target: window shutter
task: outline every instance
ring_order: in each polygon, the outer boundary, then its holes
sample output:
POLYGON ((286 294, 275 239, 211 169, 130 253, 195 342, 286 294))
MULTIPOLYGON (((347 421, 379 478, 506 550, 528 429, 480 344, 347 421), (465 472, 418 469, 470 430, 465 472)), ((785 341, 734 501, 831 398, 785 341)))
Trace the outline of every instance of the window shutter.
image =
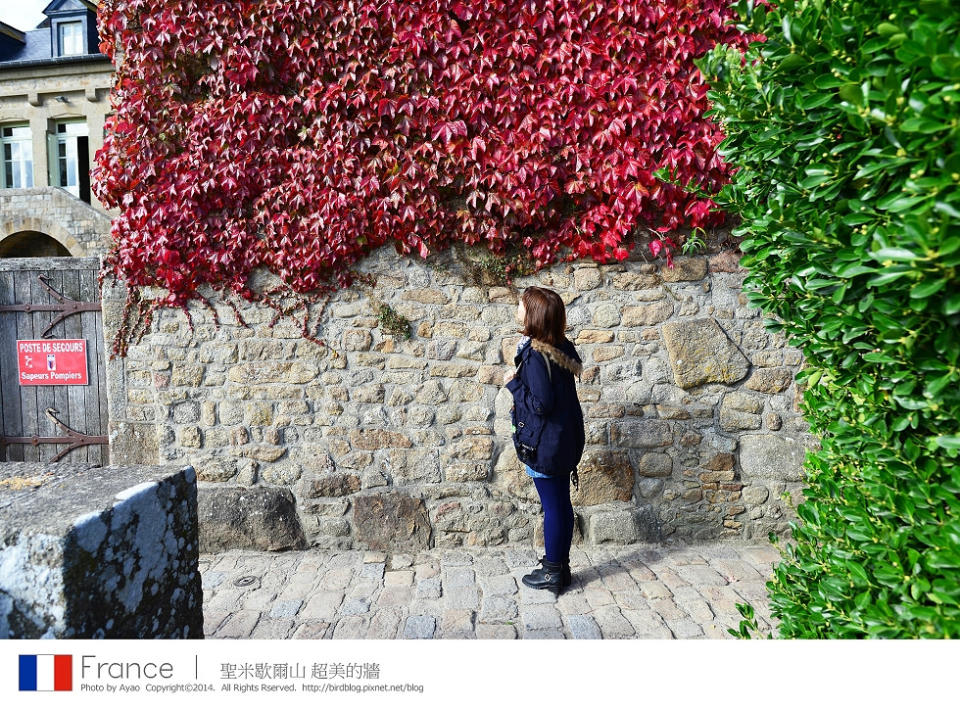
POLYGON ((59 181, 58 148, 58 136, 54 133, 47 133, 48 183, 51 186, 60 186, 59 181))

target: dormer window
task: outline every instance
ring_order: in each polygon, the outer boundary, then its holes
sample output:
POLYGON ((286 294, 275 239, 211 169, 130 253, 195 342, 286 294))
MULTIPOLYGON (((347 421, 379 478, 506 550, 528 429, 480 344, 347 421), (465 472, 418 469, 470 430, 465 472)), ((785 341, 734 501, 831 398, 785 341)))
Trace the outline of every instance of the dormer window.
POLYGON ((84 54, 83 39, 83 23, 79 21, 57 23, 59 51, 60 56, 69 56, 84 54))
MULTIPOLYGON (((99 51, 100 41, 97 24, 98 0, 50 0, 42 12, 45 18, 35 29, 23 32, 6 24, 3 20, 4 11, 0 9, 0 67, 21 62, 43 62, 72 64, 85 61, 102 61, 108 58, 99 51)), ((0 8, 19 1, 23 6, 39 0, 0 0, 0 8)))

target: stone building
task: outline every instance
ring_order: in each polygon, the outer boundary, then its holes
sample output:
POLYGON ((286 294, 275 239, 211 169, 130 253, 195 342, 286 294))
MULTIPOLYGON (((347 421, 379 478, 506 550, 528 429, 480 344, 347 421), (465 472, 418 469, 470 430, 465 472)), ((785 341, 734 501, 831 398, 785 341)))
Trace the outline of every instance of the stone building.
POLYGON ((45 20, 32 30, 23 31, 0 22, 0 257, 69 256, 75 257, 98 256, 106 252, 111 219, 90 189, 90 168, 96 152, 103 146, 105 120, 110 111, 109 94, 113 81, 113 67, 108 57, 100 53, 95 3, 84 0, 53 0, 44 9, 45 20))

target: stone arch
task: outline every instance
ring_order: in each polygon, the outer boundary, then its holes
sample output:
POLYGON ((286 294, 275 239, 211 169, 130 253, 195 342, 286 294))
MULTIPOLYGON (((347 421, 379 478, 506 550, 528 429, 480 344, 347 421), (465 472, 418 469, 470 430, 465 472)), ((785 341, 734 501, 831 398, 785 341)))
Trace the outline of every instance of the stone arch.
POLYGON ((41 232, 31 231, 22 231, 11 235, 0 241, 0 258, 30 258, 71 257, 70 253, 64 245, 52 237, 41 232))
POLYGON ((39 233, 59 243, 67 252, 66 256, 75 257, 83 257, 87 255, 82 244, 62 226, 38 217, 14 217, 0 221, 0 255, 3 255, 4 247, 8 239, 15 238, 25 232, 39 233))

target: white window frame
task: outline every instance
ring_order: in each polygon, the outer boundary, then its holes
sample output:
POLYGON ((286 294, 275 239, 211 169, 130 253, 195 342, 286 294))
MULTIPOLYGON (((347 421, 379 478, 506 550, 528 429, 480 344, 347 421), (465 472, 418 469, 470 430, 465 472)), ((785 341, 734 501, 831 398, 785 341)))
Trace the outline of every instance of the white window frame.
POLYGON ((29 124, 17 124, 0 126, 0 188, 28 188, 34 186, 33 177, 33 148, 32 135, 29 124))
POLYGON ((79 198, 80 194, 79 183, 79 172, 77 142, 78 137, 88 136, 88 125, 85 119, 60 121, 55 124, 54 133, 48 135, 48 163, 51 186, 57 186, 62 188, 79 198))
POLYGON ((70 21, 58 23, 57 29, 59 50, 60 50, 59 56, 72 56, 84 54, 83 29, 83 21, 70 21), (69 35, 67 30, 70 30, 69 35))

